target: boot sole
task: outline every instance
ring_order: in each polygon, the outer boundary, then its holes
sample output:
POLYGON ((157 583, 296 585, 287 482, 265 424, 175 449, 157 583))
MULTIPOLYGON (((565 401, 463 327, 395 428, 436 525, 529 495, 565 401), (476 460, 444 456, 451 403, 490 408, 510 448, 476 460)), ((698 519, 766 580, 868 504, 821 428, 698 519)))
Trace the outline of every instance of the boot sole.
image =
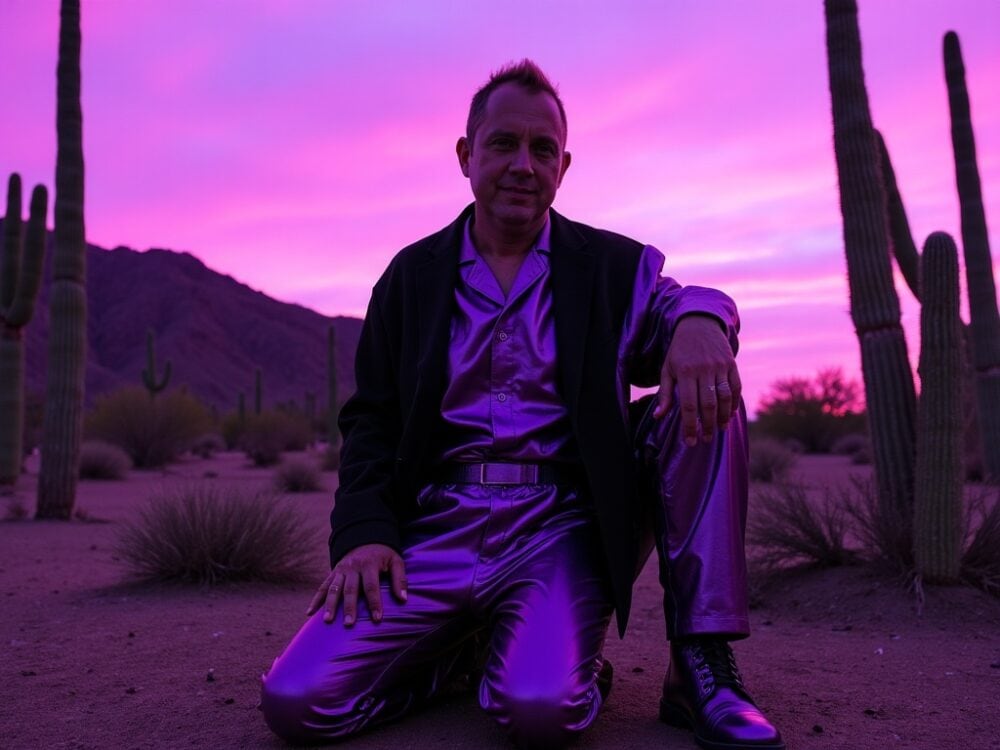
POLYGON ((696 744, 704 750, 786 750, 785 743, 771 744, 719 743, 702 738, 694 729, 694 725, 687 711, 672 703, 660 699, 659 718, 662 723, 678 728, 693 731, 696 744))

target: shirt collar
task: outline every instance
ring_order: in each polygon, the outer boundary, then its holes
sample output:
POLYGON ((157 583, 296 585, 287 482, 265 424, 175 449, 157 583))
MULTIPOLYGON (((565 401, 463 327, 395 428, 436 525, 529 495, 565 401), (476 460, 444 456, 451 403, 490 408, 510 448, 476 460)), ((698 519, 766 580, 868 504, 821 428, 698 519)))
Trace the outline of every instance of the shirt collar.
MULTIPOLYGON (((462 245, 460 250, 459 265, 464 265, 475 262, 479 256, 472 238, 471 229, 473 219, 471 215, 465 222, 463 234, 462 245)), ((551 220, 547 212, 545 223, 536 238, 529 253, 537 251, 547 257, 550 253, 551 220)))

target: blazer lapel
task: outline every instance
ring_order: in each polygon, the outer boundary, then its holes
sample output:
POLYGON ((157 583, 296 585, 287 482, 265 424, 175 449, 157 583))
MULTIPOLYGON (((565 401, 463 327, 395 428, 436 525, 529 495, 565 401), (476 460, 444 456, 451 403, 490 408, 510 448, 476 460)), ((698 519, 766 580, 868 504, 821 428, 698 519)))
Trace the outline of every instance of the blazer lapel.
POLYGON ((550 209, 551 231, 551 280, 554 306, 558 359, 558 369, 564 397, 571 412, 575 412, 580 392, 596 265, 593 250, 587 246, 586 240, 565 218, 550 209))

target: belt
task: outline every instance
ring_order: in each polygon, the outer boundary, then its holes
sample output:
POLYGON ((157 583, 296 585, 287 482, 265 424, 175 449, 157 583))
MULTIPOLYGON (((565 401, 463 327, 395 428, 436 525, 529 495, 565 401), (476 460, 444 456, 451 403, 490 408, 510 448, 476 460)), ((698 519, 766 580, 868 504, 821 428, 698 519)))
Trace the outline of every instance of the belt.
POLYGON ((570 484, 579 483, 580 473, 578 467, 571 465, 519 463, 506 462, 470 463, 454 462, 442 465, 436 475, 436 480, 445 483, 493 485, 570 484))

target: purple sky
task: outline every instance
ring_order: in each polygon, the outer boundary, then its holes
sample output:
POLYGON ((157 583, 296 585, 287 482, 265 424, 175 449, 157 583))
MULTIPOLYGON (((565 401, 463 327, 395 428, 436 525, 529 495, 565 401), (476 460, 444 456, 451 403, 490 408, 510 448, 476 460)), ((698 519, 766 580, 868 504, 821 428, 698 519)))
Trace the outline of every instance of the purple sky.
MULTIPOLYGON (((850 323, 832 140, 821 0, 664 0, 644 2, 510 2, 246 0, 83 0, 83 78, 88 240, 101 245, 184 250, 276 298, 301 303, 324 313, 362 315, 375 278, 398 248, 448 223, 472 197, 453 154, 472 92, 498 64, 529 55, 559 84, 569 117, 569 147, 575 158, 554 206, 566 215, 656 244, 667 256, 667 271, 681 282, 721 287, 737 299, 743 318, 741 365, 750 408, 773 379, 833 365, 858 372, 858 346, 850 323)), ((957 30, 963 46, 994 258, 1000 256, 1000 2, 994 0, 859 0, 866 73, 875 121, 886 136, 918 244, 934 229, 960 232, 940 45, 945 30, 957 30)), ((54 122, 58 0, 1 0, 0 87, 7 101, 0 119, 0 175, 19 170, 27 183, 53 184, 55 144, 54 122)), ((911 357, 918 351, 919 309, 899 282, 911 357)))

